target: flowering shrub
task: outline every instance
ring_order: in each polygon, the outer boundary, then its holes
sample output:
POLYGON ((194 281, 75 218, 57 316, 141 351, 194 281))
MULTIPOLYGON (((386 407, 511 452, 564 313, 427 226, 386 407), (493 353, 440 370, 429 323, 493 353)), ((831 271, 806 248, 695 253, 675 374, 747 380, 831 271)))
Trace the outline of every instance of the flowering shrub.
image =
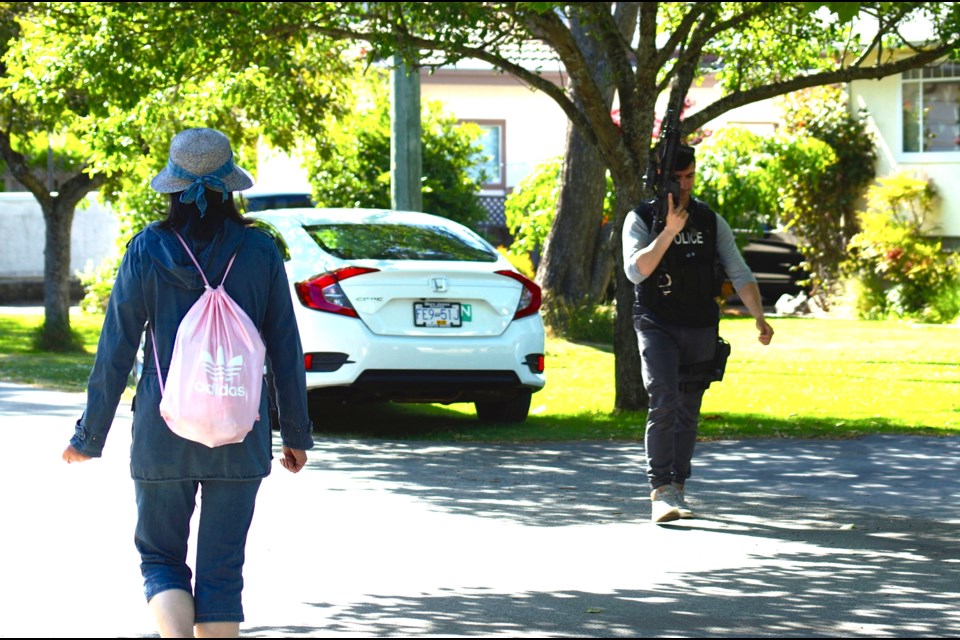
POLYGON ((845 270, 859 282, 857 311, 863 318, 908 317, 930 322, 949 322, 960 316, 960 260, 957 255, 943 251, 941 241, 922 235, 936 195, 933 186, 925 179, 903 173, 881 179, 868 192, 868 209, 859 215, 861 231, 850 240, 845 270))

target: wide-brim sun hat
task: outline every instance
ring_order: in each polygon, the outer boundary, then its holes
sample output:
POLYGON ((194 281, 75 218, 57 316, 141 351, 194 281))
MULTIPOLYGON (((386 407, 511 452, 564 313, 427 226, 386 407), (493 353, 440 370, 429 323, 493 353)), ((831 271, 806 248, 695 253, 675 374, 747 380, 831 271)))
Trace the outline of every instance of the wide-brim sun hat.
POLYGON ((180 132, 171 140, 168 163, 150 183, 151 188, 160 193, 172 193, 185 191, 195 184, 199 184, 208 189, 221 192, 241 191, 252 187, 254 183, 252 175, 235 164, 229 140, 222 132, 208 128, 192 128, 180 132))

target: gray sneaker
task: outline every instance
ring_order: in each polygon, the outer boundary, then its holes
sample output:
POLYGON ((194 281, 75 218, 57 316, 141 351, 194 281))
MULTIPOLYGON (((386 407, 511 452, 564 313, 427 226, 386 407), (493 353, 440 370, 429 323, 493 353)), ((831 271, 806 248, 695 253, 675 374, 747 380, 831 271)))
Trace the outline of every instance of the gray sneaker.
POLYGON ((676 491, 673 486, 668 484, 660 486, 651 492, 651 501, 652 507, 651 520, 656 523, 661 523, 673 521, 681 518, 681 512, 678 505, 676 491))
POLYGON ((675 498, 681 518, 687 519, 696 517, 693 511, 685 500, 684 488, 684 484, 674 482, 671 486, 674 488, 675 498))

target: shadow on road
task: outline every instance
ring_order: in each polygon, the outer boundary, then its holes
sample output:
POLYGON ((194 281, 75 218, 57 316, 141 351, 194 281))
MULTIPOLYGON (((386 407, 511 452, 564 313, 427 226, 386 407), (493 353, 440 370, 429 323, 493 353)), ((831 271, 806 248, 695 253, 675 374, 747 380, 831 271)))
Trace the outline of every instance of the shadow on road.
MULTIPOLYGON (((248 559, 250 616, 244 636, 635 637, 960 637, 960 437, 873 436, 843 441, 779 439, 700 442, 688 491, 699 518, 660 526, 648 522, 643 442, 589 442, 518 444, 464 444, 321 435, 304 473, 272 475, 264 485, 248 559)), ((102 461, 74 468, 58 458, 82 406, 82 397, 0 384, 0 435, 8 435, 7 487, 0 501, 13 526, 3 528, 0 591, 11 605, 0 618, 0 636, 24 637, 28 631, 67 637, 85 629, 101 638, 142 629, 135 554, 130 541, 134 512, 128 475, 129 413, 121 412, 102 461), (56 572, 71 564, 80 550, 95 561, 95 571, 56 572), (44 620, 50 602, 57 602, 62 616, 44 620), (85 589, 99 597, 76 598, 85 589)))
MULTIPOLYGON (((371 593, 360 603, 311 602, 327 620, 323 629, 306 627, 250 628, 251 634, 298 636, 332 634, 479 636, 694 637, 957 637, 960 633, 960 482, 960 439, 877 436, 851 442, 797 441, 711 442, 700 444, 691 492, 701 518, 659 526, 647 523, 642 443, 579 443, 548 445, 461 445, 321 438, 309 464, 368 482, 370 489, 414 496, 435 511, 503 521, 541 529, 617 524, 629 525, 636 541, 612 553, 626 564, 637 563, 637 583, 654 580, 638 589, 621 588, 612 576, 609 589, 595 588, 505 592, 500 588, 465 588, 447 594, 371 593)), ((570 547, 555 562, 576 572, 596 549, 570 547)), ((616 562, 594 570, 618 574, 616 562)))

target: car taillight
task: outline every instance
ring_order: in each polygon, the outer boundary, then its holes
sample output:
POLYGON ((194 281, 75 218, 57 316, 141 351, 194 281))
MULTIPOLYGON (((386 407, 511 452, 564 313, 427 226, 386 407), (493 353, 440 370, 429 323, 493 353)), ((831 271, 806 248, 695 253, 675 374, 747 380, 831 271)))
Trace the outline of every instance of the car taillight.
POLYGON ((535 314, 538 312, 541 306, 541 288, 536 283, 517 272, 506 270, 495 271, 497 274, 509 277, 521 283, 523 288, 514 318, 517 319, 535 314))
POLYGON ((318 275, 309 280, 296 283, 295 288, 298 298, 303 305, 312 309, 354 317, 359 317, 339 283, 347 278, 378 271, 377 269, 358 267, 346 267, 334 271, 318 275))

